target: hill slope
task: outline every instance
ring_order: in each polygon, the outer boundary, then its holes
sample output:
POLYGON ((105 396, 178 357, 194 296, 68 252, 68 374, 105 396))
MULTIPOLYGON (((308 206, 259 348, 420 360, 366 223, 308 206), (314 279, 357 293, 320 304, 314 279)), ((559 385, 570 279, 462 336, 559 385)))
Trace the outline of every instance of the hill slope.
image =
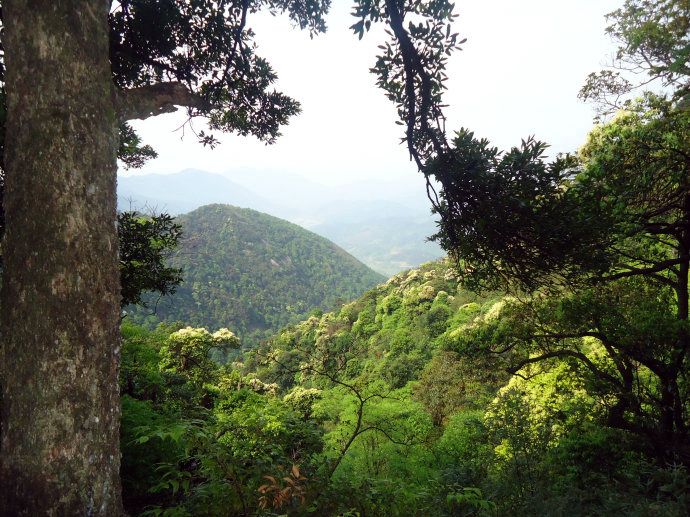
POLYGON ((132 309, 132 319, 152 325, 160 321, 182 321, 192 325, 212 328, 229 327, 239 335, 247 346, 285 325, 299 320, 315 308, 327 309, 354 298, 385 279, 328 240, 291 223, 253 210, 215 204, 203 207, 177 218, 184 228, 184 241, 170 264, 183 269, 184 282, 173 296, 160 300, 153 315, 150 310, 132 309))
MULTIPOLYGON (((343 371, 352 378, 384 380, 390 388, 401 388, 411 381, 418 380, 434 356, 438 355, 437 362, 447 361, 448 357, 436 354, 463 332, 465 326, 490 311, 501 300, 502 295, 495 293, 475 294, 460 288, 456 274, 448 261, 444 259, 423 264, 419 268, 398 274, 336 311, 313 317, 284 329, 248 356, 247 370, 258 372, 265 381, 277 383, 285 389, 291 388, 295 381, 294 371, 283 369, 282 364, 290 364, 296 368, 304 358, 310 358, 340 354, 340 360, 349 354, 351 358, 343 371), (279 360, 266 370, 257 359, 261 357, 274 357, 277 352, 279 360)), ((482 380, 478 385, 495 388, 494 376, 502 377, 502 369, 496 368, 494 373, 481 372, 482 380)), ((470 372, 462 372, 469 379, 470 372)), ((325 358, 322 364, 329 364, 325 358)))

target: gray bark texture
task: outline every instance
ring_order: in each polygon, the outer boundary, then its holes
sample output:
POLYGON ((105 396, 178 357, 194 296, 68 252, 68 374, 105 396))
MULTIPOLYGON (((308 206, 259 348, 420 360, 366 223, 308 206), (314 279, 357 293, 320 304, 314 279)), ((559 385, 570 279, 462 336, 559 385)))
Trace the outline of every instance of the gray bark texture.
POLYGON ((6 130, 6 231, 3 249, 4 267, 0 306, 2 396, 0 458, 0 515, 121 515, 118 370, 119 360, 119 288, 116 221, 116 177, 117 119, 108 53, 108 0, 2 0, 8 112, 6 130))

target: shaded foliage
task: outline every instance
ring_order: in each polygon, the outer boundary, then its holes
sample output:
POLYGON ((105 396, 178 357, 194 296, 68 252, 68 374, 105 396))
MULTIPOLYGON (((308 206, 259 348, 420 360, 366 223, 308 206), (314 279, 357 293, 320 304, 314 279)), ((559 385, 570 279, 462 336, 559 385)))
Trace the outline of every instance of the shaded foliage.
POLYGON ((526 364, 558 357, 578 361, 618 397, 609 414, 609 424, 643 435, 660 452, 689 462, 690 455, 685 446, 688 426, 687 362, 690 349, 688 334, 688 271, 690 267, 690 197, 689 184, 690 115, 665 99, 649 94, 612 120, 594 129, 579 154, 574 172, 558 175, 560 159, 547 167, 540 155, 544 147, 530 142, 502 156, 466 132, 455 140, 454 160, 434 163, 447 188, 442 192, 444 216, 438 237, 455 258, 464 284, 474 287, 492 286, 538 293, 525 303, 513 304, 515 314, 509 321, 481 329, 475 339, 486 344, 493 353, 521 350, 527 358, 517 362, 514 373, 526 364), (589 336, 600 340, 615 371, 609 374, 594 366, 582 351, 581 338, 589 336))
POLYGON ((606 385, 611 397, 607 424, 639 435, 665 461, 690 462, 687 440, 690 421, 687 387, 688 357, 690 350, 688 285, 690 266, 690 125, 690 113, 687 109, 687 3, 683 0, 629 0, 609 17, 613 22, 607 31, 620 42, 615 65, 624 70, 644 73, 650 80, 634 85, 611 71, 591 76, 581 95, 624 109, 606 123, 594 128, 578 156, 558 157, 549 163, 544 155, 545 145, 530 138, 504 154, 466 130, 461 130, 448 148, 439 150, 421 168, 441 184, 440 201, 434 207, 441 217, 437 238, 454 259, 464 284, 473 288, 499 287, 513 291, 522 301, 510 304, 510 319, 477 327, 474 336, 457 350, 472 356, 513 354, 511 372, 518 375, 524 367, 557 359, 573 362, 597 379, 587 389, 594 394, 606 385), (589 356, 585 336, 600 342, 608 366, 603 367, 589 356), (662 95, 646 91, 639 99, 621 98, 630 92, 660 80, 667 89, 662 95), (635 298, 634 289, 646 294, 644 299, 635 298))
POLYGON ((182 269, 166 266, 166 262, 174 252, 182 235, 182 227, 168 214, 145 216, 136 212, 123 212, 118 215, 118 234, 120 246, 120 276, 122 296, 121 305, 124 307, 131 304, 143 304, 142 297, 147 291, 162 296, 173 294, 182 280, 182 269))

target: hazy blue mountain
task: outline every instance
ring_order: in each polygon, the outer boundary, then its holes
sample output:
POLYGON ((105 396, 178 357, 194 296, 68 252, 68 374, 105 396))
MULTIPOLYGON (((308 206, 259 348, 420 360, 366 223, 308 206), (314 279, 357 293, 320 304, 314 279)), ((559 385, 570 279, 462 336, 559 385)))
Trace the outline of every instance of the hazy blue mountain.
POLYGON ((275 205, 254 192, 224 176, 194 169, 187 169, 178 173, 161 175, 155 174, 124 176, 118 176, 118 206, 120 210, 136 209, 141 210, 146 208, 176 214, 188 212, 206 204, 225 203, 236 206, 272 212, 276 210, 275 205))
POLYGON ((336 194, 331 187, 310 181, 294 174, 271 171, 244 169, 240 169, 227 172, 227 179, 247 189, 260 193, 261 197, 273 205, 273 211, 267 212, 303 225, 304 221, 299 219, 312 212, 314 208, 331 201, 336 194))
POLYGON ((177 218, 184 231, 183 241, 170 265, 183 268, 184 281, 174 295, 161 299, 157 304, 151 299, 154 315, 151 309, 129 308, 133 320, 153 326, 161 321, 173 322, 178 321, 214 329, 226 326, 239 334, 246 345, 252 345, 288 324, 304 318, 314 309, 329 309, 356 298, 385 279, 336 245, 324 238, 287 221, 257 211, 214 203, 177 218))
POLYGON ((434 243, 426 242, 424 236, 433 234, 435 224, 427 222, 415 222, 404 219, 390 218, 384 218, 370 222, 366 225, 348 224, 340 225, 336 224, 318 225, 314 231, 328 238, 357 257, 374 270, 389 276, 401 271, 416 267, 420 264, 443 257, 444 253, 440 247, 434 243))

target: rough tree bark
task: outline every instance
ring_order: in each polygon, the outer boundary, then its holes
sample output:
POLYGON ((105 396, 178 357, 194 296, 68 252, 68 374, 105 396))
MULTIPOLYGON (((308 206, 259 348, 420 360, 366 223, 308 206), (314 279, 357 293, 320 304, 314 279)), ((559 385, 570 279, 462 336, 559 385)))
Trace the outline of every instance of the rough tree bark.
POLYGON ((7 227, 3 249, 5 263, 1 299, 2 373, 2 422, 0 462, 0 513, 7 515, 118 515, 122 513, 119 474, 119 281, 117 264, 116 181, 117 118, 108 52, 108 0, 2 0, 5 31, 3 38, 7 69, 6 197, 5 204, 7 227))

